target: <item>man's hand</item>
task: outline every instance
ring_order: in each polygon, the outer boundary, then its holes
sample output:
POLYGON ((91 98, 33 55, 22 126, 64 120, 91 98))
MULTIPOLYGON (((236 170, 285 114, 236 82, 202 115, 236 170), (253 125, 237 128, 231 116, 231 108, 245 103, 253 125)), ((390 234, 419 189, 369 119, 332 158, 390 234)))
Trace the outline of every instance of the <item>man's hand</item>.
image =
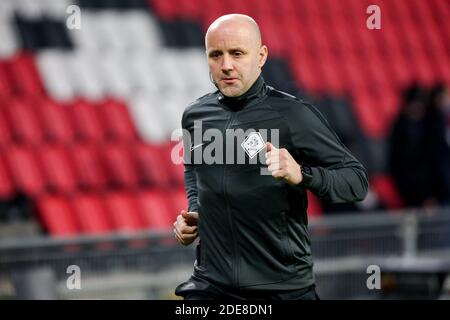
POLYGON ((179 243, 186 246, 190 244, 197 238, 198 234, 198 227, 197 227, 199 216, 198 212, 187 212, 186 210, 182 210, 178 216, 177 215, 177 220, 173 223, 175 236, 179 243))
POLYGON ((285 148, 278 149, 269 142, 266 145, 266 164, 268 165, 268 169, 271 173, 273 177, 279 179, 283 179, 290 184, 294 185, 298 184, 303 180, 303 176, 301 172, 301 167, 290 154, 285 148))

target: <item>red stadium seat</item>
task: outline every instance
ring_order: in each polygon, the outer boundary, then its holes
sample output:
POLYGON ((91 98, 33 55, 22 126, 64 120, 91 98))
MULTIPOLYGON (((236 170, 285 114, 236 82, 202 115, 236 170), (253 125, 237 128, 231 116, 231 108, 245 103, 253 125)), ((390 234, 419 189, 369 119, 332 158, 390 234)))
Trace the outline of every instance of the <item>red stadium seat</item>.
POLYGON ((114 192, 112 193, 107 193, 104 198, 105 204, 108 209, 113 226, 116 231, 135 231, 144 228, 144 224, 138 211, 139 211, 136 201, 132 194, 125 192, 114 192))
POLYGON ((75 138, 75 133, 69 112, 69 108, 58 104, 50 99, 46 98, 37 101, 36 109, 46 137, 49 141, 61 143, 71 143, 75 138))
POLYGON ((417 51, 415 54, 415 58, 418 62, 415 69, 415 77, 419 83, 421 83, 426 86, 431 86, 435 83, 435 79, 436 75, 433 72, 432 64, 427 57, 423 51, 417 51))
POLYGON ((10 143, 12 139, 12 135, 10 127, 6 117, 4 108, 0 107, 0 146, 2 146, 6 145, 10 143))
POLYGON ((8 98, 12 95, 13 91, 10 78, 8 73, 6 69, 5 63, 0 62, 0 99, 6 99, 8 98))
POLYGON ((391 60, 386 61, 385 67, 389 72, 392 78, 392 81, 396 84, 397 88, 404 88, 412 82, 412 77, 411 72, 408 68, 407 64, 402 56, 393 56, 391 60))
POLYGON ((211 23, 221 15, 225 13, 223 7, 224 4, 220 1, 210 0, 208 0, 203 3, 202 4, 202 8, 203 10, 201 11, 202 17, 203 28, 206 30, 211 23))
MULTIPOLYGON (((401 47, 399 42, 396 37, 396 34, 390 30, 388 31, 379 33, 380 39, 380 44, 379 42, 380 51, 384 56, 384 62, 386 62, 386 60, 391 60, 392 56, 396 56, 401 55, 401 47)), ((384 64, 384 68, 386 67, 384 64)))
POLYGON ((52 190, 65 193, 70 193, 75 191, 78 185, 78 183, 73 165, 67 151, 64 147, 48 145, 39 148, 38 157, 40 159, 42 168, 47 181, 47 183, 52 190))
POLYGON ((113 225, 111 221, 110 216, 103 202, 99 196, 92 194, 82 194, 75 197, 71 198, 71 205, 73 206, 75 214, 80 224, 80 229, 83 234, 103 234, 113 232, 113 225))
POLYGON ((168 191, 169 195, 168 200, 170 205, 172 209, 171 214, 171 218, 172 218, 174 222, 176 218, 179 214, 181 210, 188 210, 188 203, 187 196, 185 192, 184 188, 177 188, 179 189, 175 189, 168 191))
POLYGON ((177 6, 184 16, 188 18, 193 20, 197 20, 200 18, 202 9, 202 3, 198 1, 186 0, 181 0, 177 2, 177 6))
POLYGON ((102 103, 98 106, 100 115, 102 119, 102 121, 105 125, 107 137, 111 138, 115 140, 122 140, 129 141, 137 139, 137 134, 133 123, 128 112, 127 106, 123 103, 119 102, 115 100, 109 99, 102 103))
POLYGON ((110 182, 115 186, 121 187, 134 188, 138 186, 139 182, 139 178, 136 166, 131 155, 128 145, 115 144, 111 143, 110 144, 104 145, 101 149, 102 154, 107 171, 110 178, 110 182))
POLYGON ((354 110, 363 130, 368 137, 377 138, 383 136, 386 132, 387 128, 387 124, 385 120, 379 113, 378 110, 379 104, 376 97, 369 95, 363 92, 357 95, 353 104, 354 110))
POLYGON ((166 166, 170 175, 171 181, 173 185, 179 187, 184 185, 184 167, 183 163, 176 164, 174 161, 181 161, 182 153, 176 154, 178 142, 170 142, 165 145, 161 146, 161 160, 166 166), (176 159, 172 159, 173 155, 176 159))
POLYGON ((371 185, 383 204, 389 209, 392 210, 400 209, 405 207, 404 203, 396 186, 394 182, 390 176, 384 175, 377 175, 371 179, 371 185))
POLYGON ((70 111, 74 121, 74 125, 77 133, 77 136, 83 140, 91 142, 100 142, 105 140, 105 131, 102 123, 98 114, 98 109, 95 105, 81 99, 74 102, 69 105, 70 111))
POLYGON ((69 201, 65 197, 49 195, 38 199, 36 206, 39 217, 44 227, 51 235, 56 237, 75 236, 80 232, 79 225, 69 201))
POLYGON ((388 120, 389 119, 390 124, 392 119, 398 115, 399 109, 401 105, 400 100, 400 98, 396 91, 391 88, 391 89, 387 90, 383 90, 385 91, 385 95, 383 101, 383 103, 379 106, 383 109, 383 113, 386 114, 388 120))
POLYGON ((331 47, 328 40, 326 35, 327 31, 327 29, 323 26, 320 24, 316 24, 318 25, 307 27, 305 25, 305 32, 308 32, 310 36, 310 42, 311 40, 310 46, 313 54, 317 55, 326 50, 330 49, 331 47))
POLYGON ((364 79, 364 75, 360 72, 359 65, 358 66, 359 57, 352 53, 348 53, 346 59, 342 61, 342 73, 343 80, 346 84, 347 90, 353 92, 358 92, 359 90, 366 82, 364 79))
POLYGON ((429 50, 428 54, 429 58, 429 62, 430 62, 434 77, 435 77, 436 81, 441 82, 446 82, 447 77, 445 76, 450 73, 450 61, 447 61, 447 57, 446 59, 447 54, 445 52, 438 50, 429 50))
POLYGON ((105 166, 104 166, 98 150, 95 146, 87 144, 72 145, 69 151, 74 165, 76 174, 78 178, 81 187, 90 190, 104 190, 108 184, 108 180, 105 166))
POLYGON ((270 15, 265 17, 265 18, 261 20, 261 26, 260 24, 263 40, 268 44, 270 48, 271 56, 278 57, 283 57, 284 55, 289 49, 286 42, 285 42, 279 37, 278 22, 273 20, 272 16, 270 15))
POLYGON ((315 219, 320 218, 323 214, 323 212, 321 204, 319 199, 313 194, 309 191, 307 191, 308 205, 307 213, 309 219, 315 219))
POLYGON ((365 65, 366 71, 365 75, 367 76, 366 81, 381 91, 385 91, 388 87, 392 85, 391 80, 385 73, 385 67, 381 57, 377 52, 375 52, 368 55, 369 59, 371 62, 365 65))
POLYGON ((7 104, 5 108, 5 114, 11 128, 13 136, 16 141, 23 143, 38 144, 43 140, 43 131, 41 125, 37 119, 36 112, 28 99, 11 99, 7 104))
POLYGON ((25 147, 11 146, 6 155, 7 162, 10 169, 13 180, 18 190, 30 196, 37 196, 45 191, 45 181, 40 167, 35 157, 33 150, 25 147))
POLYGON ((45 92, 44 91, 43 86, 41 82, 39 73, 35 65, 34 58, 32 54, 23 52, 14 56, 8 61, 7 65, 9 69, 10 77, 15 93, 19 95, 28 96, 43 96, 45 92))
POLYGON ((323 84, 323 91, 329 92, 329 93, 337 95, 337 96, 342 95, 345 89, 345 85, 342 79, 343 73, 340 63, 339 64, 334 55, 330 53, 328 54, 323 54, 323 58, 321 62, 320 67, 322 70, 323 80, 322 78, 323 84))
POLYGON ((137 194, 136 199, 139 209, 139 213, 141 214, 141 218, 146 228, 157 230, 161 230, 172 229, 174 220, 173 217, 174 215, 171 208, 168 204, 167 198, 170 197, 164 191, 155 189, 150 190, 143 190, 137 194))
POLYGON ((136 162, 137 168, 142 181, 145 185, 161 187, 167 187, 171 182, 171 177, 168 171, 166 162, 159 148, 150 144, 146 143, 137 143, 130 146, 136 162))
POLYGON ((308 90, 312 93, 316 93, 322 88, 321 76, 315 66, 314 59, 308 54, 302 54, 301 57, 299 51, 299 56, 294 62, 291 67, 293 68, 294 72, 294 76, 297 82, 302 87, 308 90))
POLYGON ((177 6, 173 1, 159 0, 149 0, 149 4, 151 5, 152 10, 154 10, 157 15, 161 18, 168 21, 172 20, 178 16, 180 11, 178 9, 177 11, 177 6))

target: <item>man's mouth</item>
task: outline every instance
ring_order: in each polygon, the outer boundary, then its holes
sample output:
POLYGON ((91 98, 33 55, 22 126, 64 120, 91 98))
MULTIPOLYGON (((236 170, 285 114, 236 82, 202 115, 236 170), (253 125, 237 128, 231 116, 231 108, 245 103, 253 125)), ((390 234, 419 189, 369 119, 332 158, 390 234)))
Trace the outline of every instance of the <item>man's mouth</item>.
POLYGON ((229 77, 224 77, 226 78, 222 78, 222 81, 227 84, 233 84, 238 80, 237 78, 229 77))

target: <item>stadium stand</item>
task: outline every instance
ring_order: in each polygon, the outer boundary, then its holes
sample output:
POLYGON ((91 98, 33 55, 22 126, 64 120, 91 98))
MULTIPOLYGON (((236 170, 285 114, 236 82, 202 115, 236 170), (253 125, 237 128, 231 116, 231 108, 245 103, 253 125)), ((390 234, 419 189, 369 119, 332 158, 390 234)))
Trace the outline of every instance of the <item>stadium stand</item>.
MULTIPOLYGON (((392 122, 399 113, 401 93, 406 86, 415 83, 428 87, 439 82, 450 84, 450 4, 446 0, 414 1, 376 1, 382 11, 382 31, 366 29, 368 0, 279 0, 240 1, 140 0, 120 1, 112 0, 44 1, 8 0, 0 2, 0 199, 4 204, 21 195, 33 203, 34 213, 28 216, 39 221, 44 232, 56 237, 106 233, 169 229, 179 210, 187 206, 183 187, 183 168, 170 160, 172 148, 171 133, 178 128, 184 107, 198 97, 214 89, 209 80, 203 45, 203 35, 207 26, 221 14, 236 12, 251 14, 260 24, 264 42, 268 44, 270 58, 264 69, 264 77, 269 84, 314 103, 326 116, 344 142, 369 169, 372 190, 384 209, 397 209, 405 207, 386 166, 386 145, 392 122), (71 4, 80 5, 82 13, 81 29, 66 29, 67 7, 71 4)), ((332 209, 308 193, 310 218, 318 218, 332 209)))

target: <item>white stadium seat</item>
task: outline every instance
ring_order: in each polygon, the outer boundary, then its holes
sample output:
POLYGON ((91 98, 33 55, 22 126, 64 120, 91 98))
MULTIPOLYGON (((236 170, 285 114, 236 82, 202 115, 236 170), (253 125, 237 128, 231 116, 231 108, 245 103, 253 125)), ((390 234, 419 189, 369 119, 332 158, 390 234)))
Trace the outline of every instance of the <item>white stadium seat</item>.
POLYGON ((62 102, 69 101, 74 98, 75 91, 72 82, 72 80, 68 71, 69 67, 69 60, 68 56, 70 53, 59 51, 61 50, 45 50, 38 53, 36 59, 37 67, 42 77, 45 86, 50 95, 55 99, 62 102))
POLYGON ((7 19, 13 17, 15 11, 14 0, 2 0, 4 1, 0 1, 0 20, 7 19))
POLYGON ((180 92, 187 91, 188 87, 188 84, 185 80, 182 75, 182 69, 185 68, 185 62, 182 55, 177 55, 175 50, 161 50, 159 57, 155 60, 157 61, 156 65, 158 69, 158 74, 161 82, 164 87, 164 92, 180 92))
POLYGON ((104 97, 103 91, 104 92, 100 77, 98 74, 96 56, 88 53, 88 51, 76 51, 70 58, 68 71, 70 72, 75 88, 76 94, 84 97, 90 100, 97 101, 104 97))
POLYGON ((130 114, 140 135, 144 140, 156 143, 162 143, 169 140, 170 136, 168 135, 167 124, 167 120, 161 112, 160 107, 163 104, 156 100, 154 95, 153 97, 142 94, 133 97, 129 102, 130 114))
POLYGON ((73 43, 75 48, 81 50, 91 50, 95 51, 98 50, 99 46, 98 40, 99 36, 99 25, 97 19, 97 14, 89 11, 89 10, 82 11, 81 28, 68 33, 70 38, 73 43))
POLYGON ((51 17, 56 18, 63 19, 61 20, 66 21, 66 19, 70 14, 67 13, 67 8, 72 5, 77 5, 77 1, 69 0, 35 0, 35 2, 37 2, 41 3, 44 14, 51 17))
POLYGON ((122 13, 118 12, 114 10, 102 10, 101 13, 95 13, 95 19, 97 26, 97 42, 99 50, 122 50, 125 48, 125 44, 121 35, 123 27, 121 23, 122 18, 122 13))
POLYGON ((164 75, 160 73, 156 66, 159 62, 158 59, 152 56, 153 53, 149 53, 142 51, 138 51, 124 57, 123 62, 126 69, 126 77, 130 84, 131 85, 133 94, 141 92, 154 95, 159 93, 162 91, 164 75))
POLYGON ((4 13, 0 13, 0 58, 7 58, 12 56, 20 49, 19 47, 17 33, 15 29, 12 24, 12 17, 4 13))
POLYGON ((14 3, 14 7, 17 12, 21 15, 28 18, 40 18, 44 13, 44 7, 40 0, 16 0, 12 3, 14 3))
POLYGON ((127 58, 122 52, 114 51, 108 51, 101 54, 98 52, 96 59, 99 70, 99 74, 104 90, 104 95, 122 98, 126 98, 132 94, 131 87, 132 89, 131 83, 126 76, 126 70, 127 68, 125 64, 127 58))
POLYGON ((158 50, 162 47, 161 32, 154 17, 150 14, 142 11, 134 10, 121 13, 118 20, 121 25, 120 31, 124 45, 127 50, 158 50))

